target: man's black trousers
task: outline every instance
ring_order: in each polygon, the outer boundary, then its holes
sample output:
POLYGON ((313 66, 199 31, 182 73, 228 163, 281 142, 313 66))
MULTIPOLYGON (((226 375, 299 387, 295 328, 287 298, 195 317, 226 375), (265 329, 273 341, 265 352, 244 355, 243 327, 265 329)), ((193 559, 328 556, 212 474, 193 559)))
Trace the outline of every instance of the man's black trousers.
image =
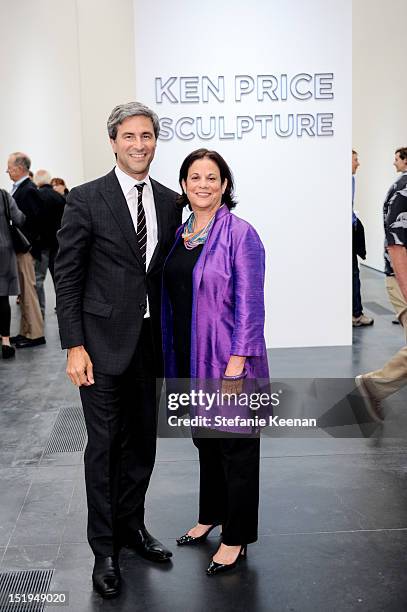
POLYGON ((156 451, 157 389, 155 374, 156 361, 154 352, 150 319, 146 318, 143 323, 139 341, 131 364, 123 375, 114 376, 94 371, 95 384, 88 387, 81 387, 80 392, 88 435, 88 442, 85 453, 85 474, 88 509, 88 541, 95 555, 110 556, 118 551, 120 539, 126 534, 131 533, 144 526, 144 512, 145 496, 154 464, 156 451))

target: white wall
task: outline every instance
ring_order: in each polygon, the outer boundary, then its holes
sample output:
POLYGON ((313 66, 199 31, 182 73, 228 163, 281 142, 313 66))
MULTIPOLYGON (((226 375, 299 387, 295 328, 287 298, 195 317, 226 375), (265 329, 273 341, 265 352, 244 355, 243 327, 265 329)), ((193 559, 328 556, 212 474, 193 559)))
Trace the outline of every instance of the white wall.
POLYGON ((233 5, 212 0, 201 3, 184 0, 135 0, 135 23, 139 26, 135 39, 137 96, 154 108, 161 117, 169 117, 176 121, 181 117, 224 116, 231 131, 234 127, 236 115, 334 112, 334 135, 283 138, 275 135, 272 128, 269 136, 263 140, 256 129, 240 138, 203 140, 195 136, 188 141, 177 138, 160 142, 152 171, 153 175, 176 188, 179 165, 189 152, 202 146, 217 149, 230 164, 235 176, 239 203, 236 213, 250 221, 258 230, 266 249, 266 344, 273 347, 342 345, 351 343, 351 202, 349 169, 351 154, 351 1, 321 0, 257 0, 236 0, 233 5), (302 72, 312 74, 320 72, 334 73, 334 99, 259 101, 254 93, 236 103, 233 89, 234 75, 294 75, 302 72), (178 102, 155 95, 155 78, 206 76, 216 79, 220 75, 225 77, 225 101, 178 102))
MULTIPOLYGON (((2 87, 0 102, 0 168, 5 169, 9 152, 21 149, 32 156, 34 170, 42 166, 65 178, 70 186, 100 175, 112 166, 113 160, 105 130, 106 118, 114 104, 135 98, 135 63, 133 49, 134 25, 132 0, 20 0, 0 3, 0 21, 2 28, 0 39, 0 80, 2 87)), ((382 232, 381 205, 386 190, 394 176, 392 164, 394 148, 407 143, 405 58, 403 48, 407 18, 407 3, 403 0, 354 0, 353 6, 353 146, 359 151, 361 164, 357 177, 356 206, 366 226, 369 265, 382 269, 382 232)), ((280 290, 293 285, 297 290, 287 295, 285 302, 297 305, 297 316, 304 326, 302 303, 312 304, 314 285, 305 274, 294 273, 284 274, 284 267, 272 277, 279 280, 280 290)), ((332 314, 331 307, 336 305, 336 294, 350 286, 341 272, 336 288, 326 294, 321 303, 333 327, 348 326, 348 310, 345 304, 332 314)), ((307 152, 301 143, 296 154, 290 158, 293 177, 307 152)), ((325 172, 328 163, 342 164, 342 160, 321 155, 321 166, 315 167, 315 177, 325 172)), ((321 244, 314 242, 315 257, 308 255, 304 267, 310 269, 320 254, 321 244)), ((309 8, 302 17, 301 28, 320 17, 309 8)), ((328 236, 324 245, 327 260, 339 257, 337 249, 330 249, 328 236)), ((172 40, 181 38, 182 19, 171 33, 172 40)), ((288 54, 285 44, 271 60, 283 59, 288 54)), ((330 22, 325 29, 325 44, 329 51, 331 26, 330 22)), ((0 186, 10 187, 8 176, 0 171, 0 186)), ((270 236, 286 231, 284 224, 270 229, 270 236)), ((269 270, 276 269, 281 253, 276 253, 269 270)), ((291 213, 292 200, 282 211, 282 218, 291 213)), ((316 335, 312 343, 325 344, 324 336, 316 335)), ((340 2, 331 0, 324 5, 334 10, 340 2)), ((306 191, 299 185, 301 200, 306 201, 306 191)), ((281 321, 281 312, 273 312, 274 321, 281 321)), ((292 20, 293 27, 300 22, 297 14, 292 20)), ((268 24, 260 24, 266 38, 268 24)), ((299 250, 294 241, 286 248, 299 250)), ((328 272, 317 281, 323 285, 328 272)), ((199 16, 194 25, 198 30, 201 23, 199 16)), ((218 20, 216 16, 209 24, 211 28, 218 20)), ((325 62, 326 52, 322 49, 321 58, 325 62)), ((314 305, 320 316, 322 306, 314 305)), ((301 224, 306 212, 300 212, 301 224)), ((338 231, 347 233, 342 224, 338 231)), ((218 59, 222 62, 227 50, 218 59)), ((227 19, 222 26, 227 29, 227 19)), ((350 157, 346 162, 349 169, 350 157)))
MULTIPOLYGON (((8 154, 21 149, 32 158, 32 169, 46 168, 54 175, 62 176, 70 187, 109 171, 114 162, 106 130, 107 117, 114 105, 134 98, 135 82, 133 44, 133 13, 131 0, 20 0, 16 3, 4 1, 0 3, 0 21, 2 28, 0 39, 0 79, 2 94, 0 100, 0 163, 5 170, 8 154)), ((7 175, 0 172, 0 186, 10 188, 11 184, 7 175)))
POLYGON ((77 0, 78 12, 78 26, 79 56, 82 120, 82 133, 84 168, 84 175, 87 180, 98 177, 112 168, 115 162, 107 135, 106 123, 111 110, 118 104, 135 99, 135 81, 133 10, 131 0, 77 0))
POLYGON ((407 16, 407 0, 354 0, 353 5, 353 146, 358 152, 361 165, 357 173, 357 188, 355 202, 355 207, 364 223, 367 242, 367 265, 383 271, 383 232, 382 205, 387 189, 394 180, 395 170, 392 165, 395 149, 401 146, 407 146, 407 85, 405 44, 407 16))
MULTIPOLYGON (((83 179, 80 90, 78 68, 78 50, 76 4, 68 0, 62 0, 57 3, 52 0, 42 0, 35 2, 21 0, 17 2, 0 2, 1 35, 0 40, 0 80, 1 86, 0 111, 0 167, 5 169, 8 156, 11 152, 22 150, 31 157, 34 170, 40 167, 49 169, 52 174, 65 177, 69 184, 83 179)), ((0 185, 9 189, 11 185, 7 174, 0 172, 0 185)))

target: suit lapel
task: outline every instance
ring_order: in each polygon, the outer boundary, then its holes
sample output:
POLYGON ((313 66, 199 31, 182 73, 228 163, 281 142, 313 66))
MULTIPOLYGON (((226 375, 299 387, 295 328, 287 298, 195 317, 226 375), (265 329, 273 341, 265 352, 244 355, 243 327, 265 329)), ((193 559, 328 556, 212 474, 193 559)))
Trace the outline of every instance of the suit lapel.
POLYGON ((119 226, 130 248, 142 267, 144 267, 141 254, 137 242, 136 234, 128 206, 119 183, 113 169, 109 174, 105 176, 105 190, 100 192, 102 196, 119 226))

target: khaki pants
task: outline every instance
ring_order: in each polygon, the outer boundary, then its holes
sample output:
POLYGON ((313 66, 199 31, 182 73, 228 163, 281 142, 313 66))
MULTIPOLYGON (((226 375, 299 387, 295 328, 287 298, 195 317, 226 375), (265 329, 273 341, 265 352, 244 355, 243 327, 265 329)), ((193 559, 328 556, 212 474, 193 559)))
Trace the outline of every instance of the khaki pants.
MULTIPOLYGON (((369 386, 377 399, 384 399, 397 391, 407 384, 407 345, 401 349, 380 369, 364 375, 364 380, 368 380, 369 386)), ((390 276, 386 278, 386 286, 390 300, 393 306, 399 320, 405 331, 407 343, 407 304, 400 290, 399 286, 395 277, 390 276)))
POLYGON ((29 252, 24 254, 17 254, 17 259, 20 289, 20 310, 21 308, 20 334, 30 339, 35 339, 44 336, 44 325, 37 294, 36 289, 34 260, 29 252))

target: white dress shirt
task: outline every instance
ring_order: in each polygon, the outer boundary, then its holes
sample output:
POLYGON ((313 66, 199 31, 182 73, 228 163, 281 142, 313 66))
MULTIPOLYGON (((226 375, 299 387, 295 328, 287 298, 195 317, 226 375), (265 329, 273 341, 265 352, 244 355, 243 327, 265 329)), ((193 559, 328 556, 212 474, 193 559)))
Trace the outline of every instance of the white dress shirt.
MULTIPOLYGON (((147 233, 146 256, 146 269, 148 270, 153 254, 158 242, 158 234, 157 219, 153 193, 151 182, 148 175, 141 181, 136 180, 124 172, 116 165, 115 169, 115 173, 127 203, 134 227, 136 233, 137 231, 137 212, 138 192, 136 186, 138 184, 145 183, 142 194, 142 201, 145 213, 147 233)), ((148 297, 147 300, 147 309, 144 317, 150 317, 148 299, 148 297)))

